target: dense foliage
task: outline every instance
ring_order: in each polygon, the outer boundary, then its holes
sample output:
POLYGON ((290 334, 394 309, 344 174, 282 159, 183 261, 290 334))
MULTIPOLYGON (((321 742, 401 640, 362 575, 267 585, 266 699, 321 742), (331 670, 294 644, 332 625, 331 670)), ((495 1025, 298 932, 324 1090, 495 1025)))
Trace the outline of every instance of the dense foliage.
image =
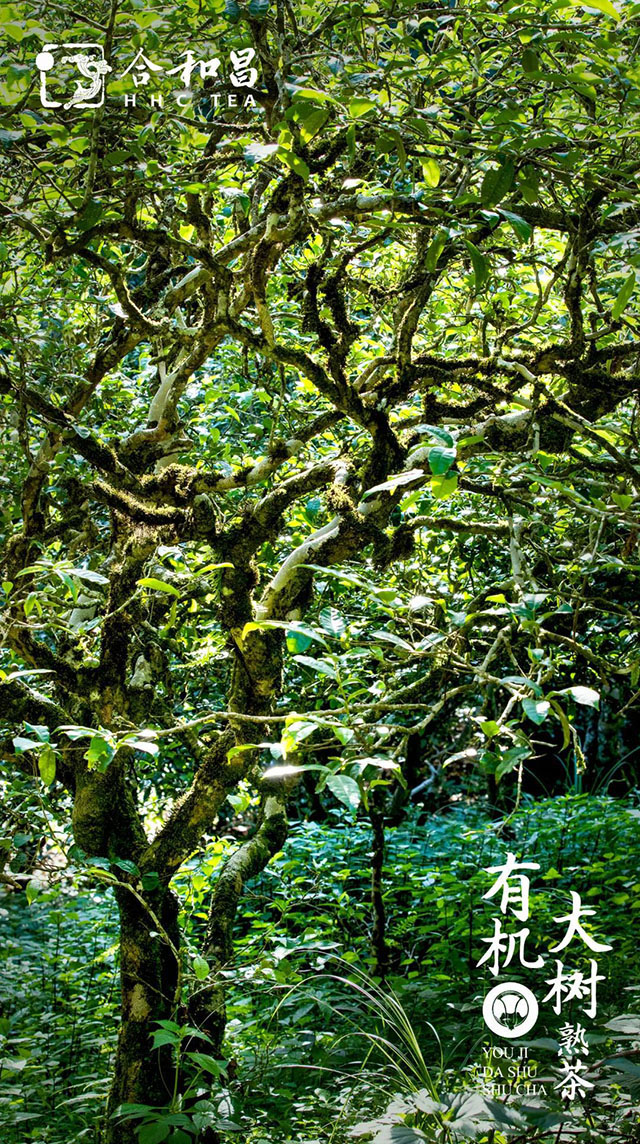
MULTIPOLYGON (((495 851, 558 853, 546 878, 580 873, 584 891, 632 903, 637 855, 634 804, 622 802, 637 784, 638 628, 638 223, 638 4, 606 0, 408 5, 404 0, 340 3, 96 0, 70 7, 26 0, 1 8, 4 37, 0 228, 1 738, 5 828, 1 852, 8 916, 42 982, 19 1016, 10 1002, 10 1140, 104 1139, 107 1144, 209 1143, 234 1132, 336 1140, 349 1129, 395 1144, 425 1139, 611 1139, 638 1131, 625 1092, 638 1081, 632 1057, 625 1056, 627 1087, 603 1071, 612 1099, 558 1122, 557 1100, 530 1120, 462 1092, 478 1023, 471 893, 495 851), (366 997, 400 1037, 405 1083, 382 1086, 374 1051, 366 1091, 346 1100, 335 1130, 336 1091, 294 1063, 354 1071, 357 1052, 332 1019, 366 997), (91 38, 105 48, 106 101, 88 108, 74 94, 73 59, 54 53, 91 38), (422 1045, 432 1022, 448 1049, 436 1072, 415 1047, 407 1001, 422 1045), (307 990, 309 971, 327 970, 316 997, 307 990), (292 986, 275 1015, 268 1009, 279 987, 292 986), (118 1042, 108 1074, 117 1004, 118 1042)), ((613 1012, 621 975, 634 969, 630 913, 599 915, 615 945, 606 1000, 613 1012)), ((638 1035, 636 1018, 608 1032, 638 1035)))

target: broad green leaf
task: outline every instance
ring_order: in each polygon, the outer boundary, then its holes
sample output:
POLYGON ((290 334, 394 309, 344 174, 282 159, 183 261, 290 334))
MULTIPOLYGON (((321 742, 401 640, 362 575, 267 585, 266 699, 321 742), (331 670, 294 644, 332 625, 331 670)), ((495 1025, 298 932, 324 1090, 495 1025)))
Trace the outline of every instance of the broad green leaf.
POLYGON ((303 653, 311 646, 312 640, 310 636, 298 631, 288 631, 286 634, 286 643, 287 649, 290 653, 295 654, 303 653))
POLYGON ((482 730, 488 738, 492 738, 499 734, 501 730, 500 725, 494 720, 487 720, 480 724, 482 730))
POLYGON ((261 621, 250 621, 244 625, 240 638, 244 642, 248 635, 255 631, 285 630, 287 640, 301 634, 311 640, 321 643, 324 647, 328 647, 324 634, 320 632, 314 627, 299 621, 293 621, 265 620, 261 621))
POLYGON ((100 735, 94 735, 91 739, 89 748, 85 755, 90 769, 96 769, 101 771, 106 770, 115 753, 115 746, 100 735))
POLYGON ((139 586, 173 595, 173 596, 178 597, 180 596, 180 592, 172 585, 158 579, 152 577, 150 578, 143 578, 137 581, 139 586))
POLYGON ((144 1126, 139 1130, 138 1139, 139 1144, 162 1144, 167 1138, 171 1130, 171 1125, 161 1121, 162 1122, 144 1126))
POLYGON ((420 1129, 401 1123, 397 1123, 392 1125, 383 1125, 379 1132, 374 1137, 371 1144, 421 1144, 428 1139, 420 1129))
POLYGON ((427 251, 425 259, 425 266, 427 271, 431 272, 435 271, 439 259, 446 245, 449 235, 447 229, 441 229, 436 234, 427 251))
POLYGON ((54 782, 56 775, 56 757, 55 752, 48 744, 40 753, 38 760, 38 764, 40 776, 45 785, 49 786, 54 782))
POLYGON ((448 447, 454 447, 455 443, 455 439, 449 431, 439 426, 435 426, 425 423, 416 426, 414 432, 419 434, 428 433, 448 447))
POLYGON ((31 905, 36 898, 38 897, 39 893, 39 888, 36 883, 32 881, 27 884, 25 891, 26 896, 28 904, 31 905))
POLYGON ((363 495, 363 499, 379 492, 390 490, 390 491, 409 483, 422 476, 425 471, 420 468, 415 468, 406 472, 397 474, 391 477, 387 480, 366 490, 363 495))
POLYGON ((522 707, 525 714, 537 725, 541 725, 545 720, 549 712, 551 706, 549 701, 530 698, 526 698, 522 700, 522 707))
POLYGON ((70 574, 88 582, 104 585, 108 584, 109 582, 108 578, 93 570, 82 568, 70 568, 70 574))
POLYGON ((437 162, 431 158, 421 160, 421 164, 425 183, 431 188, 436 188, 439 184, 441 175, 440 168, 437 162))
POLYGON ((128 859, 114 858, 112 861, 112 865, 120 869, 124 872, 133 876, 138 877, 140 876, 140 871, 135 863, 128 859))
POLYGON ((488 276, 488 263, 486 258, 473 243, 464 238, 464 243, 470 256, 474 272, 474 284, 476 291, 483 285, 488 276))
POLYGON ((278 153, 278 157, 291 171, 300 177, 306 182, 309 178, 310 174, 309 168, 304 160, 290 151, 280 146, 278 153))
POLYGON ((504 208, 499 208, 498 213, 509 222, 517 238, 522 241, 526 241, 531 238, 533 231, 532 225, 519 215, 504 208))
POLYGON ((558 694, 570 694, 578 704, 598 708, 600 700, 600 692, 582 685, 575 685, 558 692, 558 694))
POLYGON ((512 747, 507 750, 498 764, 495 771, 495 776, 496 782, 499 782, 504 775, 516 769, 526 758, 530 757, 531 751, 525 747, 512 747))
POLYGON ((434 476, 431 480, 430 485, 431 493, 436 500, 440 500, 447 499, 456 492, 458 485, 458 474, 454 473, 450 475, 434 476))
POLYGON ((614 321, 620 318, 632 296, 636 285, 636 278, 635 271, 632 271, 625 280, 612 306, 612 317, 614 321))
POLYGON ((305 655, 295 655, 293 660, 309 668, 313 671, 319 674, 327 676, 335 681, 339 678, 335 668, 325 660, 312 658, 305 655))
POLYGON ((333 607, 327 607, 322 610, 319 615, 319 620, 324 630, 335 636, 340 636, 346 631, 346 622, 343 616, 333 607))
POLYGON ((340 774, 330 774, 326 780, 326 784, 337 799, 349 809, 357 809, 361 801, 361 795, 359 787, 356 781, 348 776, 340 774))
POLYGON ((297 100, 320 102, 329 102, 339 106, 338 101, 327 92, 305 86, 304 87, 289 83, 285 85, 286 90, 291 94, 294 104, 297 100))
POLYGON ((316 109, 302 120, 300 126, 300 134, 303 142, 308 143, 319 133, 328 120, 328 112, 321 109, 316 109))
POLYGON ((443 475, 450 469, 456 458, 456 449, 442 446, 435 446, 429 450, 428 458, 428 462, 432 473, 437 476, 443 475))
POLYGON ((515 175, 515 167, 511 160, 507 159, 497 168, 491 168, 485 173, 481 188, 481 201, 483 206, 489 207, 497 205, 511 189, 515 175))
POLYGON ((41 741, 38 739, 31 739, 21 736, 15 736, 12 741, 16 753, 22 753, 31 750, 40 746, 41 741))
POLYGON ((207 977, 210 969, 209 964, 206 959, 200 956, 196 956, 193 960, 193 968, 196 978, 201 981, 207 977))
POLYGON ((349 104, 349 112, 352 117, 357 118, 361 117, 376 108, 376 104, 370 100, 364 97, 354 97, 349 104))
POLYGON ((276 155, 280 149, 280 145, 277 143, 266 144, 257 142, 249 144, 245 147, 244 154, 247 159, 252 162, 259 162, 276 155))
POLYGON ((620 20, 621 16, 610 0, 582 0, 569 0, 573 5, 588 10, 596 10, 610 17, 616 21, 620 20))
POLYGON ((383 630, 378 630, 371 633, 371 640, 381 640, 392 644, 408 652, 413 654, 415 650, 412 644, 394 633, 383 630))

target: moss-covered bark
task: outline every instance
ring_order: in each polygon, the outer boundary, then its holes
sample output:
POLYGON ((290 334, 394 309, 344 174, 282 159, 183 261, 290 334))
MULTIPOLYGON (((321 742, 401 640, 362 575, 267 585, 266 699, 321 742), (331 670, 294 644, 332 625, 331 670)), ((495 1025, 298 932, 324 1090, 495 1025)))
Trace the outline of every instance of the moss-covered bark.
POLYGON ((164 1106, 172 1099, 176 1079, 171 1047, 152 1048, 152 1034, 157 1021, 174 1017, 178 1001, 180 979, 178 954, 180 938, 177 922, 178 902, 171 890, 161 890, 146 901, 123 887, 117 892, 121 929, 120 950, 121 1018, 112 1084, 109 1096, 104 1137, 105 1144, 135 1144, 136 1137, 133 1122, 124 1122, 116 1116, 121 1104, 136 1103, 164 1106))

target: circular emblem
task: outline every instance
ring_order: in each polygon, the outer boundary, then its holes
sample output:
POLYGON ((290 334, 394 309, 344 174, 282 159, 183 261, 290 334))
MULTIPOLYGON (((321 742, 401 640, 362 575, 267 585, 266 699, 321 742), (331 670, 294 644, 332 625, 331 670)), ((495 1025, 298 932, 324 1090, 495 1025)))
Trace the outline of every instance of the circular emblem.
POLYGON ((486 995, 483 1006, 483 1015, 485 1023, 491 1031, 502 1038, 513 1039, 524 1036, 533 1028, 538 1018, 539 1008, 537 999, 530 989, 516 982, 508 982, 497 985, 486 995))
POLYGON ((39 71, 47 71, 54 67, 55 59, 52 53, 48 51, 42 51, 36 56, 35 63, 39 71))

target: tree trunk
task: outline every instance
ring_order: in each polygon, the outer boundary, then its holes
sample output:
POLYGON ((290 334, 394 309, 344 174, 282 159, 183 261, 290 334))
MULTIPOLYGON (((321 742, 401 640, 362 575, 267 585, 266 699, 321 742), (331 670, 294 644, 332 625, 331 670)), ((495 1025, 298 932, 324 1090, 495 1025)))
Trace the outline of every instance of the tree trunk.
POLYGON ((372 948, 376 960, 375 973, 384 981, 389 971, 389 956, 386 938, 386 917, 383 896, 383 869, 385 857, 385 835, 383 811, 379 803, 378 792, 372 791, 370 795, 369 814, 373 835, 373 842, 371 876, 371 901, 373 917, 372 938, 372 948))
POLYGON ((260 822, 256 833, 229 858, 218 877, 211 900, 205 947, 205 954, 211 966, 211 972, 207 981, 192 997, 190 1003, 190 1021, 211 1038, 213 1045, 208 1048, 215 1055, 221 1054, 226 1022, 225 986, 222 970, 231 963, 233 955, 233 928, 240 898, 247 882, 265 868, 270 860, 283 846, 287 836, 288 826, 286 814, 286 792, 282 784, 274 785, 274 791, 263 798, 260 822))
POLYGON ((179 962, 177 956, 180 937, 177 923, 178 901, 172 891, 163 888, 147 896, 146 906, 131 892, 121 887, 117 893, 121 931, 120 960, 121 995, 121 1019, 112 1084, 108 1101, 104 1144, 136 1144, 135 1122, 121 1122, 113 1117, 122 1103, 136 1103, 160 1106, 167 1105, 172 1098, 176 1078, 171 1046, 152 1049, 152 1035, 159 1019, 175 1019, 179 996, 179 962))

